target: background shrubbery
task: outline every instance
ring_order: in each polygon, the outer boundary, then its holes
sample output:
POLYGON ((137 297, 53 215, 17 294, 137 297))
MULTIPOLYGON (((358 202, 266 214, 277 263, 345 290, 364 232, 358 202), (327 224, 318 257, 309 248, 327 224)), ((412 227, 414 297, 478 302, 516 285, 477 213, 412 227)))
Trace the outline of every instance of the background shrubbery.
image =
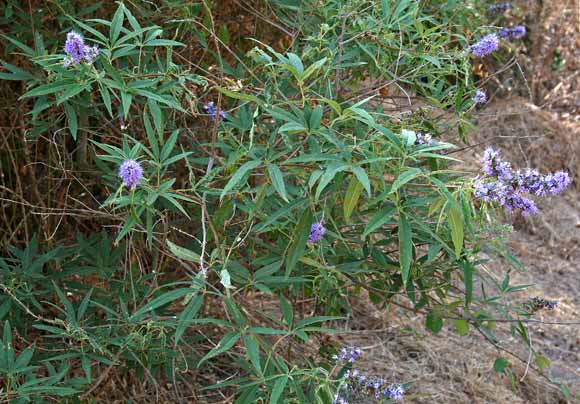
MULTIPOLYGON (((542 372, 550 361, 532 345, 525 322, 536 311, 506 299, 529 285, 511 285, 509 272, 523 266, 505 247, 502 237, 506 231, 489 205, 472 195, 477 173, 466 171, 454 155, 469 136, 477 89, 485 90, 477 72, 483 61, 489 70, 504 68, 512 43, 480 60, 469 48, 483 36, 497 32, 503 15, 479 1, 275 1, 244 3, 245 14, 228 2, 99 3, 85 8, 82 1, 57 2, 36 9, 10 0, 1 7, 4 49, 1 76, 19 97, 18 115, 1 160, 3 176, 3 256, 0 260, 0 319, 5 323, 0 352, 1 398, 18 402, 42 402, 62 396, 74 403, 91 399, 112 372, 128 372, 158 401, 161 390, 178 402, 209 401, 331 403, 348 396, 340 386, 351 383, 352 363, 340 359, 341 347, 327 338, 352 315, 352 300, 367 297, 381 310, 393 305, 424 316, 426 327, 437 334, 447 322, 461 335, 476 332, 501 349, 496 329, 505 327, 529 349, 528 366, 542 372), (81 34, 87 46, 98 46, 99 56, 70 63, 62 48, 71 29, 81 34), (136 160, 143 171, 138 184, 129 184, 119 168, 125 160, 136 160), (485 270, 486 256, 504 256, 507 275, 498 278, 485 270), (313 237, 312 225, 323 226, 325 234, 313 237), (248 9, 259 23, 247 25, 248 9), (415 106, 403 113, 401 103, 415 106)), ((422 388, 408 380, 381 381, 394 399, 392 384, 402 383, 410 397, 422 388)), ((516 381, 504 351, 501 358, 489 358, 490 364, 516 381)), ((566 386, 551 379, 567 395, 566 386)))

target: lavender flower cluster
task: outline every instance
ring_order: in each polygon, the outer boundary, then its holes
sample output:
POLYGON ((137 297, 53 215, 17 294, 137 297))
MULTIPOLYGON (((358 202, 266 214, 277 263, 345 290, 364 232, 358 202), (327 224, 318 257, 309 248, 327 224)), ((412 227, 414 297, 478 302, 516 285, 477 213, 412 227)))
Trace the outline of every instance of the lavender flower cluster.
POLYGON ((226 113, 222 110, 217 110, 213 101, 212 101, 203 106, 204 111, 215 121, 219 118, 224 119, 226 118, 226 113))
POLYGON ((499 37, 494 33, 486 35, 477 42, 468 48, 470 52, 479 57, 483 57, 499 49, 499 43, 500 45, 499 37))
POLYGON ((64 66, 67 67, 73 64, 79 64, 83 61, 90 64, 99 54, 99 48, 96 46, 89 46, 85 44, 82 36, 78 33, 74 31, 70 31, 67 35, 67 38, 64 47, 64 51, 67 55, 64 62, 64 66))
POLYGON ((308 244, 312 244, 322 240, 322 239, 326 232, 326 230, 322 222, 316 222, 311 225, 311 229, 307 242, 308 244))
POLYGON ((343 346, 338 353, 332 356, 332 359, 342 364, 353 363, 358 360, 361 356, 362 352, 360 348, 355 346, 343 346))
POLYGON ((524 308, 528 313, 533 314, 541 310, 545 309, 549 310, 553 310, 559 305, 559 301, 549 300, 539 297, 535 297, 531 299, 524 303, 524 308))
POLYGON ((503 13, 509 9, 510 7, 511 9, 511 4, 508 2, 504 2, 506 3, 501 3, 489 6, 488 10, 492 13, 496 13, 499 14, 503 13))
POLYGON ((520 26, 502 28, 498 33, 500 37, 506 39, 510 40, 519 39, 525 36, 526 34, 526 27, 524 26, 518 25, 520 26))
POLYGON ((475 95, 472 99, 473 102, 477 104, 485 104, 487 101, 487 97, 485 92, 480 90, 477 90, 475 95))
POLYGON ((125 186, 133 190, 140 184, 143 174, 143 169, 139 162, 130 159, 124 161, 121 165, 119 169, 118 175, 122 180, 125 186))
POLYGON ((474 195, 486 202, 496 202, 503 206, 509 211, 520 210, 524 216, 539 213, 534 201, 521 194, 532 194, 538 196, 557 195, 566 189, 571 184, 571 179, 568 173, 564 171, 559 171, 542 176, 536 169, 528 169, 513 171, 510 163, 502 160, 500 152, 491 148, 485 150, 482 169, 488 179, 495 178, 491 181, 480 180, 476 182, 474 195))
MULTIPOLYGON (((349 404, 351 399, 357 402, 364 398, 366 403, 368 398, 376 400, 389 400, 400 401, 404 398, 405 389, 401 384, 395 383, 389 383, 383 378, 374 376, 370 376, 363 374, 357 370, 348 369, 344 375, 345 382, 340 389, 341 391, 335 395, 333 404, 349 404)), ((352 346, 346 346, 341 349, 338 354, 332 358, 341 364, 352 364, 360 358, 361 352, 360 348, 352 346)))
POLYGON ((509 40, 520 39, 526 35, 526 28, 520 25, 519 26, 502 28, 497 34, 493 33, 486 35, 473 45, 469 46, 468 50, 476 56, 483 57, 490 54, 498 49, 500 44, 500 38, 509 40))

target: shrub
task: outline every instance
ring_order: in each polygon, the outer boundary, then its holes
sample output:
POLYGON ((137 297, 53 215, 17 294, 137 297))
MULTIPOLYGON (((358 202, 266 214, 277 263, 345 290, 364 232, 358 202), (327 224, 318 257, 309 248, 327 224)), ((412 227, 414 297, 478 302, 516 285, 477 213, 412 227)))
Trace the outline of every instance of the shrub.
MULTIPOLYGON (((4 397, 24 402, 95 391, 103 381, 97 374, 107 368, 127 369, 149 380, 168 378, 181 397, 182 379, 189 368, 217 369, 217 380, 208 389, 234 389, 239 403, 270 402, 330 403, 338 398, 347 368, 337 373, 330 354, 303 354, 303 349, 315 336, 333 331, 350 312, 349 300, 366 292, 378 307, 393 305, 425 315, 427 329, 437 332, 451 322, 460 335, 476 330, 497 345, 493 332, 497 318, 507 321, 532 352, 524 319, 533 314, 507 308, 502 299, 526 287, 510 285, 509 275, 499 284, 482 270, 482 247, 507 255, 509 265, 520 265, 498 244, 490 244, 489 209, 474 197, 473 176, 454 167, 454 144, 467 137, 471 112, 480 98, 470 74, 472 53, 481 56, 492 48, 477 41, 499 40, 490 29, 472 30, 486 20, 480 5, 454 1, 271 1, 267 5, 275 11, 291 45, 284 52, 266 36, 244 55, 225 25, 218 29, 215 16, 219 3, 165 5, 168 20, 155 24, 164 15, 146 6, 132 11, 120 3, 109 19, 86 19, 95 8, 58 20, 60 35, 43 40, 41 31, 32 36, 15 28, 5 39, 23 67, 3 62, 3 79, 25 82, 24 105, 27 111, 28 138, 41 148, 44 166, 30 168, 38 176, 67 175, 75 203, 60 209, 67 223, 21 242, 25 248, 9 247, 0 262, 0 319, 5 321, 0 371, 5 376, 4 397), (380 98, 395 88, 405 100, 420 96, 424 106, 407 116, 386 109, 380 98), (53 151, 73 151, 75 162, 53 151), (261 309, 259 301, 276 303, 270 310, 261 309), (435 110, 446 110, 452 118, 434 115, 435 110), (44 352, 25 342, 34 339, 44 352), (25 338, 15 345, 13 332, 25 338), (312 301, 308 314, 302 302, 312 301), (81 223, 73 218, 88 213, 81 223)), ((403 386, 381 385, 390 399, 398 398, 403 386)), ((39 196, 52 192, 50 181, 33 184, 39 196)), ((548 360, 535 352, 538 368, 548 360)))

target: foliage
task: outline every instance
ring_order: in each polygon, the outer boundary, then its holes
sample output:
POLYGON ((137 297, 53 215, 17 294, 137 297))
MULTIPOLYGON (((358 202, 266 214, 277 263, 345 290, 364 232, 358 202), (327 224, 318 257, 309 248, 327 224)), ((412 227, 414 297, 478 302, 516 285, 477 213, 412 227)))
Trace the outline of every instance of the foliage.
MULTIPOLYGON (((52 229, 60 242, 41 234, 9 247, 0 262, 0 320, 5 321, 0 370, 5 380, 1 395, 16 402, 40 402, 51 397, 93 392, 103 382, 96 376, 107 367, 130 369, 148 380, 167 378, 177 387, 190 368, 219 368, 221 380, 207 389, 235 389, 238 403, 270 402, 331 403, 341 382, 327 353, 304 355, 299 346, 312 345, 319 335, 334 332, 351 313, 349 301, 366 293, 379 308, 396 305, 425 315, 426 327, 435 332, 452 323, 461 336, 475 329, 496 345, 496 318, 513 321, 511 329, 532 350, 524 320, 528 314, 505 305, 502 299, 527 287, 510 284, 509 275, 501 282, 485 273, 481 251, 506 255, 508 265, 517 268, 521 264, 488 236, 495 230, 487 208, 474 198, 472 178, 455 167, 454 144, 466 138, 475 91, 469 49, 474 29, 486 20, 484 10, 473 1, 272 0, 267 3, 280 17, 273 23, 294 34, 285 50, 259 36, 248 54, 224 25, 218 32, 215 16, 220 2, 189 5, 166 1, 162 10, 119 4, 103 18, 93 18, 98 6, 76 11, 77 2, 67 2, 51 38, 45 30, 26 32, 11 24, 5 54, 17 54, 17 64, 3 62, 2 79, 25 82, 26 90, 21 97, 27 108, 28 139, 40 145, 53 135, 78 157, 65 169, 79 176, 72 187, 79 195, 71 214, 89 210, 90 230, 77 228, 72 216, 64 230, 52 229), (74 28, 101 51, 94 62, 65 66, 61 50, 65 33, 74 28), (399 92, 402 99, 421 98, 423 107, 407 115, 387 109, 381 98, 390 91, 399 92), (144 168, 143 183, 131 190, 116 175, 121 162, 136 159, 144 168), (321 241, 308 242, 312 223, 320 223, 327 229, 321 241), (432 133, 433 141, 419 141, 425 133, 432 133), (88 186, 90 199, 79 196, 88 186), (445 109, 452 118, 433 113, 445 109), (269 310, 256 302, 269 302, 269 310)), ((15 1, 5 4, 3 25, 14 15, 23 20, 30 18, 15 1)), ((535 353, 539 369, 550 363, 539 353, 535 353)), ((496 361, 495 370, 507 369, 507 363, 496 361)), ((44 22, 33 16, 37 29, 44 22)), ((45 193, 49 185, 38 184, 45 193)))

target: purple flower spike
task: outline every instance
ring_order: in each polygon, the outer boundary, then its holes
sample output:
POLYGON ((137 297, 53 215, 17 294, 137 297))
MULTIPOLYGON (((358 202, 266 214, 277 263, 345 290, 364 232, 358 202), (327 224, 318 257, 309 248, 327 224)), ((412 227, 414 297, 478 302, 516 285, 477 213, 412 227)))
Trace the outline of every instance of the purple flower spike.
POLYGON ((80 64, 85 57, 85 46, 84 41, 81 35, 74 31, 72 31, 67 34, 67 37, 64 48, 65 53, 69 56, 69 64, 80 64))
POLYGON ((499 49, 499 37, 495 34, 488 34, 481 39, 476 43, 470 46, 469 49, 475 56, 482 57, 487 55, 499 49))
POLYGON ((499 151, 489 148, 484 151, 483 166, 482 171, 489 177, 496 178, 492 181, 478 180, 474 186, 474 196, 486 202, 496 202, 509 211, 519 210, 523 216, 538 214, 538 209, 534 201, 522 194, 542 196, 556 195, 562 192, 571 184, 572 180, 567 172, 563 171, 542 175, 535 169, 524 169, 513 172, 510 163, 502 160, 499 151))
POLYGON ((129 160, 125 160, 121 165, 119 169, 119 176, 123 181, 124 185, 133 190, 140 184, 143 174, 143 169, 139 162, 131 159, 129 160))
POLYGON ((475 95, 472 99, 473 102, 477 104, 484 104, 487 102, 487 98, 486 93, 480 90, 477 90, 475 95))
POLYGON ((322 223, 323 222, 318 222, 312 224, 310 233, 307 242, 310 244, 320 241, 322 239, 326 232, 326 230, 322 223))
POLYGON ((64 50, 67 55, 67 57, 64 62, 64 66, 67 67, 73 64, 80 64, 83 60, 90 64, 99 54, 99 48, 95 46, 87 46, 84 42, 83 38, 79 33, 72 31, 67 34, 67 38, 65 43, 64 50))
POLYGON ((212 118, 215 122, 218 118, 225 119, 227 115, 226 114, 223 110, 217 110, 213 101, 212 101, 203 106, 204 111, 212 118))
POLYGON ((506 28, 502 28, 498 33, 500 37, 505 39, 512 40, 523 38, 526 34, 526 27, 524 26, 514 26, 516 27, 506 28))

